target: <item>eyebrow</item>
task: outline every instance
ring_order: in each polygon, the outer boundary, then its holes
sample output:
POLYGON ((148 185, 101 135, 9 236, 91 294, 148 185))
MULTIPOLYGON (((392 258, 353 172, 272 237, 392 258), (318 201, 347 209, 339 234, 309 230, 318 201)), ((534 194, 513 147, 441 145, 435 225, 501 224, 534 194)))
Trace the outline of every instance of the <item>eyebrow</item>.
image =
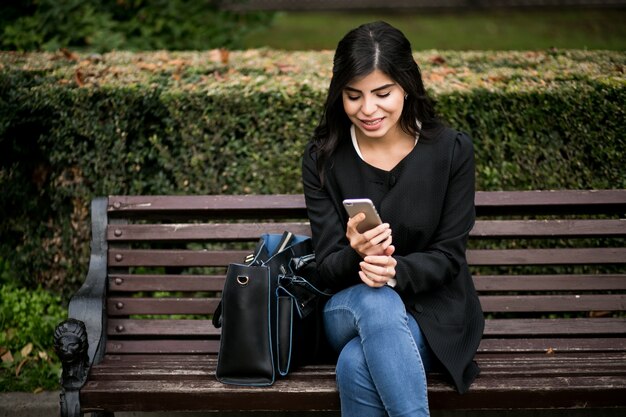
MULTIPOLYGON (((395 85, 395 83, 389 83, 371 90, 372 93, 389 88, 395 85)), ((361 91, 352 87, 348 86, 347 86, 343 89, 354 92, 361 93, 361 91)))

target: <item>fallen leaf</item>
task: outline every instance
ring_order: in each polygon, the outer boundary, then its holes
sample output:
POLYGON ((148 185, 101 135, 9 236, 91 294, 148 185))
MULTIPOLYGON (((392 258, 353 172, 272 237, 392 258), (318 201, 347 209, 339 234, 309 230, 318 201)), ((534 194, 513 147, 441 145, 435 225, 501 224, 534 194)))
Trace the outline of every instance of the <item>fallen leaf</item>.
POLYGON ((28 361, 30 359, 26 358, 22 360, 17 367, 15 372, 15 376, 18 377, 23 367, 28 361))
POLYGON ((295 73, 299 72, 299 68, 297 66, 289 64, 276 64, 276 65, 281 73, 295 73))
POLYGON ((64 57, 67 59, 75 61, 78 60, 78 55, 72 52, 65 48, 61 48, 60 50, 64 57))
POLYGON ((75 77, 74 78, 76 82, 79 87, 83 87, 85 84, 84 80, 84 76, 81 70, 79 69, 77 69, 75 73, 75 77))
POLYGON ((555 350, 551 347, 550 347, 546 350, 546 354, 554 354, 555 352, 555 350))
POLYGON ((225 65, 228 64, 230 55, 230 51, 224 48, 222 48, 219 50, 220 54, 221 63, 225 65))
POLYGON ((13 363, 14 361, 14 359, 10 351, 5 352, 1 357, 2 362, 5 363, 13 363))
POLYGON ((36 388, 33 392, 34 394, 38 394, 44 391, 45 390, 41 387, 36 388))
POLYGON ((47 352, 43 351, 39 351, 38 353, 38 357, 43 360, 48 360, 49 356, 48 356, 47 352))
POLYGON ((20 352, 23 357, 25 357, 29 355, 32 352, 33 348, 33 344, 31 343, 29 343, 23 347, 20 352))
POLYGON ((444 58, 442 56, 438 55, 431 57, 429 60, 431 63, 437 65, 441 65, 445 63, 446 62, 444 58))
POLYGON ((137 64, 137 66, 139 69, 146 70, 153 72, 155 72, 158 68, 159 67, 155 64, 151 63, 145 63, 141 62, 137 64))

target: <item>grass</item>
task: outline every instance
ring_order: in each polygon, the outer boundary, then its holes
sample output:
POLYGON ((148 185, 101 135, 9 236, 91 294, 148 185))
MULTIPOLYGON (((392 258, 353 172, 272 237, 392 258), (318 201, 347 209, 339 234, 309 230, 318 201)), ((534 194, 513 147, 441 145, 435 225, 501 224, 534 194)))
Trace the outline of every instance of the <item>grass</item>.
POLYGON ((415 50, 439 49, 446 50, 531 50, 552 48, 567 49, 591 49, 626 50, 626 9, 584 9, 564 10, 549 9, 545 10, 508 10, 473 12, 380 13, 334 12, 282 12, 277 14, 271 27, 251 33, 245 40, 245 47, 250 48, 268 47, 275 49, 295 50, 314 49, 335 49, 338 40, 350 29, 369 21, 384 20, 402 30, 411 42, 415 50))

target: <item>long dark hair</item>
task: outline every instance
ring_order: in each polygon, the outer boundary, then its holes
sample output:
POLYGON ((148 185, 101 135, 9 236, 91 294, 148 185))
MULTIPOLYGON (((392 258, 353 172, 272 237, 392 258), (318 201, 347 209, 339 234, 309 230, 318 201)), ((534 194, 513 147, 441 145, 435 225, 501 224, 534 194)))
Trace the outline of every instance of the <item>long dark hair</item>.
POLYGON ((323 184, 325 163, 338 146, 341 134, 348 129, 351 123, 343 108, 342 93, 347 84, 356 78, 368 75, 375 70, 380 70, 400 85, 407 95, 399 122, 403 131, 412 136, 421 135, 423 127, 432 125, 436 120, 434 105, 424 87, 420 70, 413 57, 410 43, 401 31, 386 23, 380 21, 362 25, 352 30, 341 39, 336 49, 333 62, 333 73, 321 120, 314 132, 313 140, 314 149, 317 154, 317 169, 323 184), (423 125, 421 130, 417 120, 423 125))

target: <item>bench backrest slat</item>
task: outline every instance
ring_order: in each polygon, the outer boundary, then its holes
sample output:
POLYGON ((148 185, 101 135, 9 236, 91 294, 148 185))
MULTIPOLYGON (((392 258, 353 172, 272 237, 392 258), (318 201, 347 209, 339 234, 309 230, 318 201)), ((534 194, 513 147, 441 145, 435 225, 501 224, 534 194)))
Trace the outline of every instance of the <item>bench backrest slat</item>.
MULTIPOLYGON (((140 241, 244 241, 257 238, 264 233, 282 233, 285 229, 297 234, 310 235, 311 231, 308 222, 262 222, 238 224, 229 223, 201 224, 125 224, 111 225, 107 228, 107 239, 113 242, 140 241)), ((469 236, 473 238, 515 238, 550 237, 554 238, 565 237, 573 238, 580 237, 626 237, 626 219, 614 220, 561 220, 557 221, 537 220, 478 220, 469 236)))
POLYGON ((613 291, 626 291, 626 275, 622 274, 595 274, 597 275, 583 274, 561 275, 477 275, 473 276, 476 289, 480 292, 527 291, 613 291))

